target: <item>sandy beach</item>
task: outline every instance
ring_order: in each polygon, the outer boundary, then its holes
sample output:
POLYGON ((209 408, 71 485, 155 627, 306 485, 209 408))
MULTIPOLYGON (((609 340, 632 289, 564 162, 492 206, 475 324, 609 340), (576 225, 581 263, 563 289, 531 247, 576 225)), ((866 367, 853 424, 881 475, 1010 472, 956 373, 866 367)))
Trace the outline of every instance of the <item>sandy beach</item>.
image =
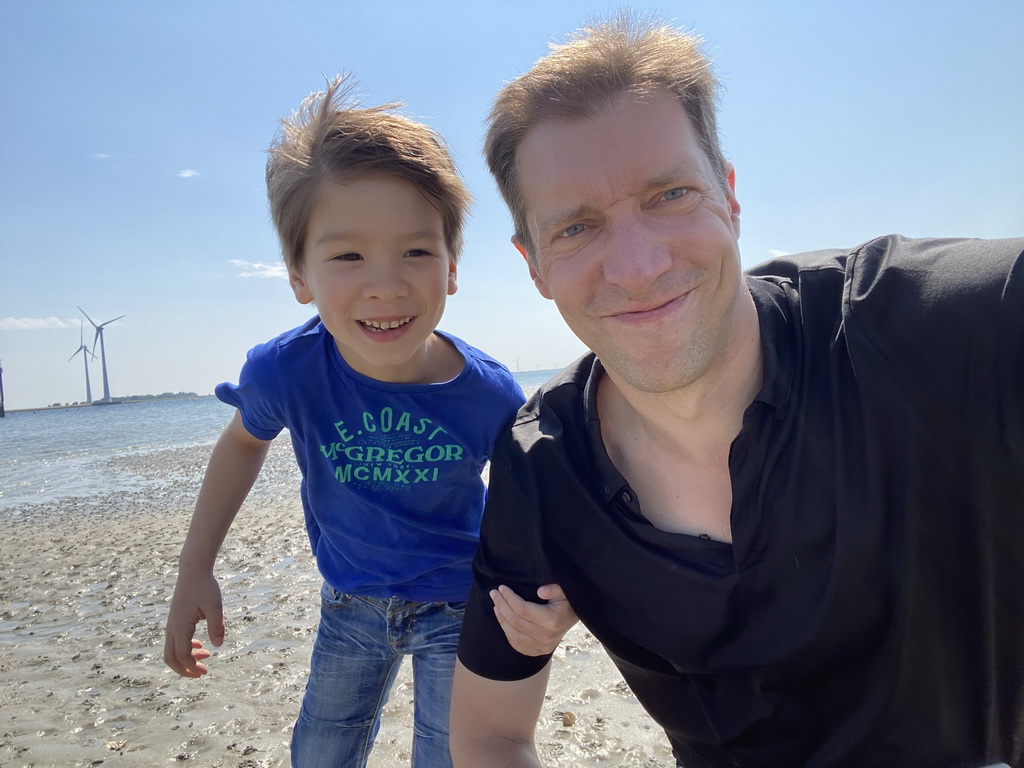
MULTIPOLYGON (((210 448, 193 448, 117 456, 95 470, 147 478, 136 490, 52 504, 33 505, 6 514, 0 540, 0 767, 45 766, 154 766, 180 764, 208 767, 265 768, 288 765, 288 742, 303 690, 318 613, 319 581, 303 530, 289 445, 278 439, 259 482, 243 508, 222 551, 218 571, 225 602, 227 640, 210 662, 211 673, 199 681, 180 678, 162 665, 163 625, 178 555, 210 448)), ((674 765, 664 736, 640 708, 594 639, 577 625, 556 653, 552 679, 538 729, 538 746, 543 764, 551 766, 626 766, 664 768, 674 765)), ((412 717, 411 666, 403 664, 369 765, 379 768, 409 764, 412 717)))

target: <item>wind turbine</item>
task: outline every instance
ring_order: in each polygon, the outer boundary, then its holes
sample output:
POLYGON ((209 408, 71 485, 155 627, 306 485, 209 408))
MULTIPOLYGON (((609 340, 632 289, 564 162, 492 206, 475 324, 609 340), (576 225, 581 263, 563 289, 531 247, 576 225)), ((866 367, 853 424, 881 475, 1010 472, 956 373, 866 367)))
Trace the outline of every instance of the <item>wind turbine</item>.
POLYGON ((83 353, 83 360, 85 371, 85 378, 87 398, 87 403, 92 405, 92 398, 88 364, 88 355, 92 355, 95 360, 95 356, 84 343, 84 324, 80 319, 80 346, 76 351, 68 360, 69 363, 78 353, 83 353))
POLYGON ((105 346, 103 336, 103 328, 108 325, 124 317, 123 315, 98 325, 79 307, 79 309, 96 330, 93 347, 93 355, 97 340, 98 340, 101 350, 101 363, 103 378, 103 385, 104 395, 102 399, 96 402, 100 404, 108 404, 112 402, 110 396, 105 355, 105 346))

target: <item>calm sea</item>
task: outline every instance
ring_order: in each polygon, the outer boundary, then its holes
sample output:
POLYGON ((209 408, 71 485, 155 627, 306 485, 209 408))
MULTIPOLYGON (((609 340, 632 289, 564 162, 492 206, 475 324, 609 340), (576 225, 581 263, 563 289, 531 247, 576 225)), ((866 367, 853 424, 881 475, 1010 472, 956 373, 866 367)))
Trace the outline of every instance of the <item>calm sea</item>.
MULTIPOLYGON (((212 396, 200 398, 8 413, 0 422, 0 512, 15 512, 30 505, 114 492, 145 482, 136 476, 109 471, 110 461, 126 454, 136 455, 213 444, 232 414, 232 409, 212 396)), ((527 392, 534 389, 554 374, 555 370, 516 372, 516 378, 527 392)))

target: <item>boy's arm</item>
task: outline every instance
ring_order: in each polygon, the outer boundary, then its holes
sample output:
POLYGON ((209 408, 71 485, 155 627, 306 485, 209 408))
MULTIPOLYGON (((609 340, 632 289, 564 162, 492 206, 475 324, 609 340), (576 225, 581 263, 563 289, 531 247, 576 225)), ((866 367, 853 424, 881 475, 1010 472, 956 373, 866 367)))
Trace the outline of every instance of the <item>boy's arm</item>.
POLYGON ((225 634, 220 589, 213 572, 216 557, 230 526, 259 473, 271 442, 254 438, 243 425, 238 411, 222 433, 211 455, 179 561, 179 572, 168 615, 165 633, 164 661, 172 670, 185 677, 198 677, 209 670, 201 661, 211 656, 199 641, 193 639, 198 622, 205 619, 212 646, 221 646, 225 634))
POLYGON ((454 674, 450 718, 450 746, 454 768, 540 768, 534 740, 536 724, 540 714, 550 670, 550 661, 543 669, 532 676, 519 681, 494 681, 473 673, 457 660, 454 674))
POLYGON ((511 646, 521 654, 529 656, 542 656, 553 652, 565 634, 579 620, 560 586, 556 584, 546 584, 537 589, 537 596, 546 603, 535 603, 521 599, 512 589, 504 585, 490 591, 489 595, 494 605, 494 613, 511 646))

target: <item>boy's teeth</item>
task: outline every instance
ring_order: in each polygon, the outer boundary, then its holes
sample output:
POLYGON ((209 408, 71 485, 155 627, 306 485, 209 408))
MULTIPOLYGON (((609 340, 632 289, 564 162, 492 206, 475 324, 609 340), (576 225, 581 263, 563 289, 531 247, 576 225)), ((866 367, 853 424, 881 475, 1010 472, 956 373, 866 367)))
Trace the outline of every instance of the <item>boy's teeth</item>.
POLYGON ((412 317, 408 317, 401 320, 385 321, 383 322, 371 320, 367 320, 361 321, 363 325, 378 330, 388 330, 397 328, 411 321, 412 317))

